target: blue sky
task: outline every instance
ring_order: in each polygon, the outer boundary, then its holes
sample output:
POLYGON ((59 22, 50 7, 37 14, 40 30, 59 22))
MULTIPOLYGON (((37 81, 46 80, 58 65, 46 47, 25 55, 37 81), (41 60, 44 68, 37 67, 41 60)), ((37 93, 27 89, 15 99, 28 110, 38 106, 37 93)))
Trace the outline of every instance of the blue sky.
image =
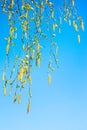
MULTIPOLYGON (((87 0, 82 0, 78 1, 76 0, 76 5, 78 9, 79 14, 82 15, 85 23, 85 29, 84 34, 82 31, 81 34, 81 42, 82 43, 78 44, 77 39, 77 37, 72 27, 67 27, 69 26, 65 24, 59 39, 58 38, 59 50, 59 64, 60 68, 56 70, 53 74, 53 77, 51 86, 49 87, 47 83, 47 75, 46 64, 45 66, 46 61, 43 61, 41 67, 38 71, 38 69, 34 70, 33 77, 33 83, 32 87, 33 95, 32 100, 31 111, 27 116, 26 111, 26 107, 27 103, 25 93, 21 104, 20 105, 16 104, 13 104, 13 102, 12 98, 7 96, 5 98, 3 95, 2 82, 0 79, 0 89, 1 87, 0 94, 0 130, 87 130, 87 56, 87 23, 87 14, 86 12, 87 0)), ((6 16, 2 15, 1 10, 0 8, 0 78, 3 67, 5 59, 5 47, 6 45, 3 39, 8 34, 7 32, 8 28, 6 22, 6 16)), ((53 3, 57 4, 56 0, 53 3)))

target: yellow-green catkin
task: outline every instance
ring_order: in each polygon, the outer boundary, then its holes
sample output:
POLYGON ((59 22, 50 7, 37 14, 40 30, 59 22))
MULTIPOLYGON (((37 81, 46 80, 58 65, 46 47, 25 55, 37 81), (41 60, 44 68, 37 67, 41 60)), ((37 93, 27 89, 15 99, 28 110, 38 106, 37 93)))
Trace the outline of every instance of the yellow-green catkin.
POLYGON ((48 85, 52 84, 51 83, 52 77, 50 73, 48 73, 48 85))
POLYGON ((17 98, 16 92, 14 95, 14 104, 16 102, 17 98))
POLYGON ((80 34, 78 34, 78 43, 80 43, 80 34))
POLYGON ((31 99, 32 97, 32 91, 33 90, 29 89, 29 95, 31 99))
POLYGON ((6 80, 5 79, 5 72, 3 72, 2 75, 2 81, 6 80))
POLYGON ((30 107, 31 103, 32 102, 28 101, 27 109, 27 113, 31 112, 30 111, 30 107))
POLYGON ((4 86, 4 96, 6 96, 7 88, 8 87, 4 86))
POLYGON ((32 80, 31 75, 28 75, 28 78, 27 76, 29 84, 32 85, 32 80))
POLYGON ((72 0, 72 6, 74 6, 75 2, 74 4, 74 0, 72 0))
POLYGON ((21 94, 18 94, 18 104, 22 103, 21 102, 21 94))

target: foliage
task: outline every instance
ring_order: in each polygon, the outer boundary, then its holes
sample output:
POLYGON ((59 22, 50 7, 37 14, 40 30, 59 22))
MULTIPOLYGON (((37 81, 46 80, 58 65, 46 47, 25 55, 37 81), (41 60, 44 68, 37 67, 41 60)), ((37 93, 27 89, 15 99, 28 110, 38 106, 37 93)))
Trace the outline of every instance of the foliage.
POLYGON ((7 88, 9 88, 9 94, 11 94, 13 89, 14 88, 15 88, 14 99, 14 104, 18 99, 18 104, 20 104, 21 100, 22 90, 27 89, 29 97, 28 102, 27 112, 31 111, 30 110, 30 108, 32 93, 31 87, 32 85, 32 78, 31 73, 33 69, 34 64, 34 62, 39 69, 42 61, 42 49, 44 49, 43 42, 44 40, 48 47, 49 54, 48 69, 48 84, 50 84, 51 83, 52 75, 51 75, 54 70, 56 65, 58 68, 58 45, 56 41, 56 37, 61 31, 62 25, 64 21, 73 26, 77 34, 78 41, 80 44, 80 35, 79 31, 82 30, 84 31, 84 23, 81 16, 78 16, 78 14, 75 5, 74 0, 64 0, 62 5, 58 8, 55 7, 53 2, 52 2, 48 0, 37 0, 39 1, 33 0, 5 0, 1 0, 0 3, 1 1, 2 12, 7 14, 8 16, 9 34, 7 38, 5 38, 6 44, 7 42, 6 49, 6 61, 4 71, 2 75, 2 79, 4 82, 4 94, 5 96, 7 92, 7 88), (14 59, 12 68, 10 63, 11 62, 11 58, 12 51, 13 53, 18 45, 19 50, 18 54, 14 55, 14 59), (8 71, 9 69, 9 76, 5 75, 8 71), (20 39, 17 37, 21 35, 20 39), (18 41, 16 40, 19 39, 18 41))

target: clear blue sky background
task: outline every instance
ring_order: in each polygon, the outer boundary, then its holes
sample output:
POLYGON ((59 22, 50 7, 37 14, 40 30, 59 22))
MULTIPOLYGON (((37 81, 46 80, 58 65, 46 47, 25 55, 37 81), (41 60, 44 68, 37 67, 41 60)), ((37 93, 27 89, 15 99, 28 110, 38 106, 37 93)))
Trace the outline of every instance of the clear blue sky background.
MULTIPOLYGON (((49 87, 47 83, 47 80, 46 65, 43 65, 47 62, 43 60, 42 67, 38 70, 34 70, 33 77, 33 87, 32 85, 33 94, 32 101, 31 110, 30 114, 26 115, 26 104, 27 106, 26 96, 25 96, 20 105, 15 104, 14 106, 12 99, 7 96, 5 98, 3 95, 2 83, 0 78, 0 129, 1 130, 87 130, 87 0, 76 0, 76 5, 78 9, 79 14, 82 15, 85 22, 85 31, 83 34, 81 31, 81 44, 77 44, 77 37, 72 27, 68 27, 68 25, 64 24, 64 27, 60 36, 60 39, 58 39, 59 43, 59 62, 60 68, 53 73, 53 78, 51 86, 49 87)), ((1 72, 4 64, 5 58, 5 46, 6 44, 3 39, 8 34, 7 31, 8 30, 6 22, 6 16, 2 15, 1 10, 0 8, 0 76, 1 78, 1 72)), ((57 6, 58 2, 58 1, 54 0, 54 2, 57 6)), ((43 57, 46 57, 46 53, 45 56, 43 57)))

